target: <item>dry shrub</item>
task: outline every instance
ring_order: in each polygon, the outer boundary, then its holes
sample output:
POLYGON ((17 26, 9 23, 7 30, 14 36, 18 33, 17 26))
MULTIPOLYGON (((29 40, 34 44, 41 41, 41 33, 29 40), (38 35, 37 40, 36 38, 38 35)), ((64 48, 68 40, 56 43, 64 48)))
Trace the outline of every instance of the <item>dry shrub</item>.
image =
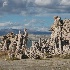
POLYGON ((8 55, 7 51, 0 51, 0 57, 8 55))

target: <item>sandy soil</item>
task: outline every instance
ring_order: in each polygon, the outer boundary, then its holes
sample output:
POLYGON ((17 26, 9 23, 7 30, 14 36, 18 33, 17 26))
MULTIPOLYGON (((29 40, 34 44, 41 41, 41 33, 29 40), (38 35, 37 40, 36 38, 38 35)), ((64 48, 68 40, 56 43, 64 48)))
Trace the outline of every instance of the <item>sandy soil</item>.
POLYGON ((28 59, 24 59, 20 60, 8 61, 7 59, 7 61, 3 59, 0 60, 0 70, 70 70, 70 59, 60 59, 56 58, 50 59, 49 58, 45 60, 40 60, 28 59))

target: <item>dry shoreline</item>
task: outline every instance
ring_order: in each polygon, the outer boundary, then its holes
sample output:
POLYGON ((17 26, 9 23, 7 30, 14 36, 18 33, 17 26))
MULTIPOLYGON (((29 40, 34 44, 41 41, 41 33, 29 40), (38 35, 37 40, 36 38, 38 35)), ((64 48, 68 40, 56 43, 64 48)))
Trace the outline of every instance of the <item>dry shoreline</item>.
POLYGON ((17 60, 11 61, 6 60, 8 61, 3 60, 5 59, 0 60, 0 70, 70 70, 70 59, 66 59, 52 58, 47 58, 46 60, 42 60, 28 59, 17 60))

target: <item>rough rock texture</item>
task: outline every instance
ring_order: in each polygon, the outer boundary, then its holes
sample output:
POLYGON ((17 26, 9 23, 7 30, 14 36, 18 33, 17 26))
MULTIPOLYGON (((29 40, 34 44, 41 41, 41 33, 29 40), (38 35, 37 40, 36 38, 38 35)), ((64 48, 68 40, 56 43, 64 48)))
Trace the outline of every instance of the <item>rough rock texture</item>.
POLYGON ((52 47, 54 51, 53 53, 59 54, 64 53, 68 53, 69 55, 70 51, 70 19, 61 20, 61 18, 57 16, 55 16, 54 19, 54 23, 51 27, 51 31, 52 31, 50 44, 52 47))

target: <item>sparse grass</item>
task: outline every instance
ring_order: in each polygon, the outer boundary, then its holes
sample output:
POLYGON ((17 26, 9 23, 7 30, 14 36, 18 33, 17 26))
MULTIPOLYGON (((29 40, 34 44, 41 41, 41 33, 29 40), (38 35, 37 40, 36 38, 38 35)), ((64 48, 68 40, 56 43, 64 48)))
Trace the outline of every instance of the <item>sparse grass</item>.
POLYGON ((7 56, 6 60, 13 60, 11 61, 16 60, 20 60, 20 59, 15 57, 11 58, 8 58, 7 56))
POLYGON ((1 68, 0 66, 0 70, 4 70, 1 68))
POLYGON ((51 56, 54 58, 60 58, 60 54, 56 54, 56 55, 51 56))
POLYGON ((46 59, 42 58, 39 60, 50 60, 52 58, 44 58, 46 59))
POLYGON ((70 59, 70 54, 65 54, 67 55, 62 56, 63 59, 70 59))
POLYGON ((0 58, 4 57, 2 56, 7 56, 8 55, 7 51, 0 51, 0 58))
POLYGON ((11 58, 8 57, 8 51, 0 51, 0 59, 11 60, 19 60, 19 59, 15 57, 11 58))
POLYGON ((70 54, 64 54, 66 55, 61 54, 57 54, 53 56, 53 58, 57 58, 66 59, 70 59, 70 54))

